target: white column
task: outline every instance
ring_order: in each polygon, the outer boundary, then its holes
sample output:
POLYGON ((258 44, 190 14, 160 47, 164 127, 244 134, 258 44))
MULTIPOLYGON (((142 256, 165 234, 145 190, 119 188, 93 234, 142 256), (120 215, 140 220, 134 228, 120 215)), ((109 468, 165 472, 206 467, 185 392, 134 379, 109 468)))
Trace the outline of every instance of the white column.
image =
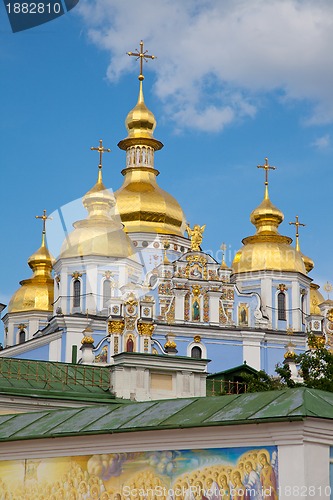
POLYGON ((174 292, 175 298, 175 321, 184 321, 184 298, 187 292, 187 290, 177 290, 177 288, 174 292))
POLYGON ((243 363, 245 360, 247 364, 257 370, 261 370, 261 343, 264 338, 264 333, 258 333, 252 332, 250 333, 242 331, 241 335, 243 343, 243 363))
POLYGON ((221 295, 221 292, 213 291, 209 291, 208 293, 207 291, 209 298, 209 319, 210 323, 220 324, 219 323, 219 299, 221 295))
POLYGON ((261 278, 261 297, 262 303, 265 308, 266 305, 266 313, 269 318, 270 323, 272 324, 272 279, 269 277, 263 277, 265 278, 261 278))
POLYGON ((293 309, 292 310, 292 324, 290 325, 293 329, 297 331, 301 330, 301 323, 300 300, 300 294, 299 283, 296 281, 292 281, 291 300, 291 305, 289 302, 289 308, 293 309))

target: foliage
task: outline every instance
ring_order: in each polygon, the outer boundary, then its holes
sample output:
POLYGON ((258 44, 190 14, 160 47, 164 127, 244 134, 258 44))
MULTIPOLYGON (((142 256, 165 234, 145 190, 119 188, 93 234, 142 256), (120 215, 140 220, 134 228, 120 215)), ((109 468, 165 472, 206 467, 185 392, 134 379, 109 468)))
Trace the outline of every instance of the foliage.
POLYGON ((247 385, 247 392, 254 392, 272 390, 280 390, 284 388, 300 386, 318 389, 333 392, 333 353, 329 350, 313 336, 309 335, 309 343, 313 348, 295 357, 295 362, 299 370, 299 374, 303 379, 302 383, 296 382, 292 379, 290 369, 288 363, 278 364, 276 368, 277 377, 270 376, 264 371, 260 371, 254 375, 243 374, 244 381, 247 385))

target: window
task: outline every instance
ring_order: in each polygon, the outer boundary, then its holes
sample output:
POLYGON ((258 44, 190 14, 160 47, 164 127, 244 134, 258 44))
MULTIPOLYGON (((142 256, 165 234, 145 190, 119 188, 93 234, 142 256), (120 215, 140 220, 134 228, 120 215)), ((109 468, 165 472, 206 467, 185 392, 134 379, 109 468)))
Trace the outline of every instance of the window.
POLYGON ((286 298, 284 293, 282 292, 281 291, 278 295, 278 320, 286 320, 286 298))
POLYGON ((76 279, 73 284, 74 297, 73 298, 73 307, 80 307, 81 289, 81 283, 79 279, 76 279))
POLYGON ((195 359, 201 359, 202 357, 202 351, 200 347, 196 346, 194 346, 191 350, 191 357, 195 359))
POLYGON ((103 283, 103 308, 106 308, 108 304, 108 302, 111 298, 111 282, 109 279, 105 279, 103 283))
POLYGON ((19 335, 19 344, 21 344, 25 342, 25 339, 26 335, 24 330, 20 330, 19 335))

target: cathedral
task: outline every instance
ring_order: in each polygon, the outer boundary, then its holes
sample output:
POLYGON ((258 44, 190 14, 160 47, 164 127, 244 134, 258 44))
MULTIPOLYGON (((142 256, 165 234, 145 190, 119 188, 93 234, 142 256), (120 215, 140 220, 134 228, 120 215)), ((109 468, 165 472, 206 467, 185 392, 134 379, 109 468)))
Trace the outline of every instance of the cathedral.
POLYGON ((252 200, 255 207, 250 215, 254 234, 245 237, 232 263, 227 263, 223 254, 221 263, 201 249, 205 226, 195 224, 192 228, 188 225, 183 209, 174 197, 162 189, 157 182, 158 170, 155 166, 155 157, 164 144, 154 136, 156 120, 144 101, 142 62, 149 56, 143 49, 143 43, 138 54, 128 53, 140 59, 138 101, 125 120, 127 136, 117 144, 124 152, 123 185, 113 194, 103 185, 103 167, 109 152, 100 140, 98 147, 91 148, 99 154, 96 184, 81 198, 87 217, 75 222, 73 230, 64 238, 59 255, 52 257, 47 244, 47 226, 52 224, 45 210, 39 217, 43 224, 41 246, 28 260, 33 276, 21 281, 4 314, 4 348, 0 353, 0 357, 32 360, 93 364, 102 366, 113 365, 121 354, 131 355, 134 361, 139 354, 149 355, 149 363, 163 363, 172 359, 181 366, 188 358, 205 361, 205 370, 214 373, 246 363, 257 370, 262 369, 273 375, 276 365, 289 355, 306 350, 309 331, 327 343, 333 324, 326 319, 333 310, 331 301, 325 300, 310 275, 315 263, 300 250, 298 216, 293 223, 296 231, 295 241, 281 233, 280 227, 284 218, 283 212, 272 203, 269 193, 269 173, 273 168, 266 159, 259 167, 264 173, 263 200, 252 200))

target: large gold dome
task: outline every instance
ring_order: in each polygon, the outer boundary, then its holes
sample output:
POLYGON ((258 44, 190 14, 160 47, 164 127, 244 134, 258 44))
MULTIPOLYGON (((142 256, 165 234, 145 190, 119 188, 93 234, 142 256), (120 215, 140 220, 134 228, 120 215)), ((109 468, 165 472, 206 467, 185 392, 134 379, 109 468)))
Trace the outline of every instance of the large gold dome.
POLYGON ((102 181, 102 176, 101 169, 99 169, 98 180, 91 190, 87 192, 83 199, 83 204, 88 212, 88 218, 74 223, 74 231, 67 236, 61 248, 60 258, 66 258, 90 255, 121 258, 125 258, 129 257, 134 258, 135 251, 129 238, 124 231, 121 222, 116 217, 114 213, 115 198, 106 188, 102 181))
POLYGON ((264 199, 260 205, 251 213, 250 220, 255 225, 257 230, 255 235, 242 239, 244 245, 236 254, 232 266, 234 273, 252 272, 256 271, 267 270, 295 272, 306 274, 306 269, 301 253, 291 246, 292 239, 286 236, 279 235, 278 226, 282 222, 284 217, 282 212, 271 203, 268 193, 268 187, 266 186, 264 199))
POLYGON ((117 210, 120 216, 126 232, 148 232, 183 236, 186 222, 183 210, 175 198, 158 186, 156 177, 160 173, 154 167, 154 152, 162 148, 163 144, 152 136, 156 123, 154 115, 145 105, 141 80, 137 105, 129 113, 125 122, 128 133, 128 137, 119 142, 118 146, 127 152, 127 166, 122 172, 125 178, 122 186, 115 194, 117 202, 117 210), (135 157, 138 151, 138 158, 135 157), (144 156, 143 160, 142 149, 144 156))
POLYGON ((24 280, 20 282, 21 287, 15 292, 10 301, 8 307, 8 313, 13 313, 17 312, 30 311, 34 310, 52 312, 53 308, 54 294, 54 283, 51 275, 53 260, 45 244, 45 234, 43 231, 42 243, 41 247, 29 258, 28 263, 34 274, 31 278, 24 280))

